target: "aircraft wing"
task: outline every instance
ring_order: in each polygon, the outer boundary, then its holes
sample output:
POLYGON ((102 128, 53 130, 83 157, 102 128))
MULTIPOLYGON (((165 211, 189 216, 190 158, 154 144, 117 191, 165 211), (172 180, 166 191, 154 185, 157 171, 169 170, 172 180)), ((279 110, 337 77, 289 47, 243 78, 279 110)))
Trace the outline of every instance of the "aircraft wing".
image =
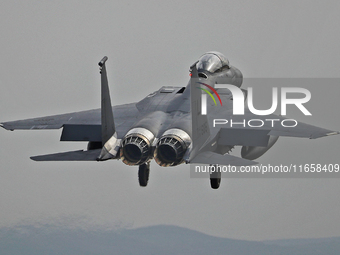
POLYGON ((215 127, 211 127, 211 130, 218 129, 219 131, 219 136, 218 143, 222 145, 232 145, 255 146, 266 146, 269 136, 280 136, 304 138, 314 139, 326 136, 339 134, 339 132, 307 124, 291 119, 286 118, 272 114, 273 115, 263 116, 254 115, 251 113, 247 113, 242 116, 233 115, 230 111, 215 113, 210 122, 213 123, 213 120, 221 117, 228 117, 225 119, 215 120, 215 127))
MULTIPOLYGON (((71 121, 74 117, 78 115, 78 116, 82 114, 80 113, 67 113, 69 114, 64 114, 60 115, 50 116, 20 120, 14 121, 4 122, 0 124, 4 129, 12 131, 15 130, 23 130, 44 129, 59 129, 65 124, 71 121)), ((86 113, 83 115, 87 115, 87 112, 83 112, 86 113)), ((74 122, 75 118, 73 121, 74 122)))
MULTIPOLYGON (((12 121, 0 123, 1 127, 5 128, 7 130, 21 130, 44 129, 58 129, 62 127, 66 124, 75 125, 101 125, 101 109, 93 109, 95 110, 90 110, 50 116, 41 117, 22 120, 12 121)), ((113 107, 113 112, 115 119, 118 125, 124 121, 124 117, 135 117, 138 112, 134 103, 132 104, 121 105, 113 107)))
MULTIPOLYGON (((101 108, 92 110, 56 115, 36 118, 6 122, 0 123, 0 126, 7 130, 13 130, 58 129, 63 128, 61 139, 61 141, 101 141, 101 108)), ((138 116, 139 112, 134 103, 132 104, 121 105, 113 107, 113 112, 118 134, 124 134, 131 125, 130 120, 134 120, 138 116)))
MULTIPOLYGON (((224 107, 213 111, 209 116, 209 121, 211 129, 212 130, 216 128, 225 130, 224 134, 227 134, 231 130, 234 135, 227 138, 229 139, 234 139, 235 137, 247 137, 248 141, 252 143, 250 138, 253 137, 256 141, 258 138, 256 132, 263 134, 264 131, 268 131, 265 135, 278 136, 297 137, 314 139, 326 136, 339 134, 339 132, 303 123, 297 120, 296 121, 284 116, 279 116, 274 114, 263 116, 255 115, 246 108, 244 115, 233 115, 232 109, 233 107, 233 103, 232 96, 229 90, 223 89, 219 89, 218 91, 222 99, 224 107), (213 126, 213 119, 220 119, 217 125, 213 126)), ((249 146, 264 146, 260 144, 249 144, 249 146)), ((215 109, 211 102, 211 109, 215 109)), ((239 144, 243 146, 248 144, 239 144)))
POLYGON ((269 133, 269 135, 275 136, 279 136, 298 137, 305 138, 314 139, 326 136, 335 135, 340 133, 338 131, 334 131, 304 123, 302 122, 298 122, 298 124, 294 127, 282 127, 281 125, 273 127, 269 133))

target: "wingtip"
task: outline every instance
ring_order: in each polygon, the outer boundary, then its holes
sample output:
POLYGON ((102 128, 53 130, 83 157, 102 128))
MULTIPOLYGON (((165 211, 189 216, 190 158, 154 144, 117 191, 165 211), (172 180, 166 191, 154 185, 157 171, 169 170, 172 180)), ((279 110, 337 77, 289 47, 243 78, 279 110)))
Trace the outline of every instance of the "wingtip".
POLYGON ((313 134, 308 138, 312 139, 316 139, 319 138, 326 137, 334 135, 336 135, 340 134, 340 132, 338 131, 330 131, 332 132, 329 132, 325 133, 327 132, 313 134))
POLYGON ((340 134, 340 132, 339 131, 335 131, 333 132, 327 133, 326 136, 336 135, 340 134))
POLYGON ((31 156, 30 159, 34 161, 38 161, 36 158, 36 156, 31 156))
POLYGON ((6 126, 2 123, 0 123, 0 127, 5 128, 3 129, 13 131, 13 128, 12 130, 5 127, 6 126))
POLYGON ((40 155, 36 156, 31 156, 30 159, 37 162, 42 161, 43 161, 42 158, 43 155, 40 155))

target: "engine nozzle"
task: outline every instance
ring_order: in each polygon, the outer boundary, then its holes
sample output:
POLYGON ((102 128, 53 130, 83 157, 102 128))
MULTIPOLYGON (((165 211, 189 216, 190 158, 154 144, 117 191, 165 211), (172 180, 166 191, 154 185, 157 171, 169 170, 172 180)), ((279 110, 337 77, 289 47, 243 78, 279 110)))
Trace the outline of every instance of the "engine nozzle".
POLYGON ((132 128, 126 135, 123 140, 122 145, 120 152, 120 156, 123 162, 128 165, 140 165, 146 162, 150 159, 152 153, 151 148, 151 144, 154 138, 153 133, 148 130, 144 128, 132 128))
POLYGON ((174 166, 178 165, 184 162, 183 158, 188 148, 191 143, 191 139, 189 135, 184 131, 180 129, 168 129, 162 136, 159 140, 155 151, 154 156, 156 163, 163 167, 174 166))

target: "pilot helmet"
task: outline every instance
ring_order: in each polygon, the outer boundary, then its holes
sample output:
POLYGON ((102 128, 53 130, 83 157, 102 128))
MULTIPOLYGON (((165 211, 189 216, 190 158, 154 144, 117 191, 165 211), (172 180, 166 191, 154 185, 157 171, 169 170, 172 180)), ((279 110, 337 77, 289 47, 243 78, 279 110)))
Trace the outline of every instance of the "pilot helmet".
POLYGON ((222 53, 214 51, 212 51, 206 53, 200 57, 199 61, 197 64, 197 70, 202 72, 206 71, 210 73, 214 73, 220 71, 224 68, 230 68, 230 65, 228 60, 222 53))

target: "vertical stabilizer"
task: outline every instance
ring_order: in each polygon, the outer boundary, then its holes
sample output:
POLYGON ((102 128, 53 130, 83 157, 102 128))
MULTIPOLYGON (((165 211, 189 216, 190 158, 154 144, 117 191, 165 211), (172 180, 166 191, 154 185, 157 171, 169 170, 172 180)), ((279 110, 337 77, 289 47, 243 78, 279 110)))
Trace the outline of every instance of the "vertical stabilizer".
MULTIPOLYGON (((233 165, 237 166, 244 165, 252 165, 258 163, 250 160, 243 159, 230 155, 222 155, 212 151, 211 146, 205 146, 212 141, 210 130, 208 123, 207 114, 202 115, 202 97, 201 82, 198 76, 197 68, 195 63, 191 68, 190 93, 191 108, 192 128, 192 149, 189 158, 189 163, 200 164, 206 164, 213 165, 211 164, 224 165, 233 165)), ((204 84, 213 87, 213 82, 205 78, 204 84)), ((211 177, 214 179, 215 177, 211 177)))
POLYGON ((97 160, 101 160, 99 161, 115 158, 119 147, 118 146, 117 134, 116 134, 113 114, 110 96, 107 76, 105 63, 109 58, 105 56, 98 64, 100 66, 101 82, 101 120, 102 142, 103 147, 100 155, 97 160))
POLYGON ((104 146, 105 143, 113 136, 115 132, 115 128, 113 115, 111 102, 108 84, 108 82, 105 63, 108 59, 109 58, 105 56, 98 64, 100 66, 101 82, 101 115, 102 137, 102 145, 104 146))
POLYGON ((202 115, 201 110, 201 101, 202 90, 199 88, 201 87, 196 65, 197 62, 190 67, 191 71, 190 90, 191 113, 192 123, 192 145, 193 145, 189 161, 197 155, 202 147, 210 136, 210 132, 207 117, 207 115, 202 115))

